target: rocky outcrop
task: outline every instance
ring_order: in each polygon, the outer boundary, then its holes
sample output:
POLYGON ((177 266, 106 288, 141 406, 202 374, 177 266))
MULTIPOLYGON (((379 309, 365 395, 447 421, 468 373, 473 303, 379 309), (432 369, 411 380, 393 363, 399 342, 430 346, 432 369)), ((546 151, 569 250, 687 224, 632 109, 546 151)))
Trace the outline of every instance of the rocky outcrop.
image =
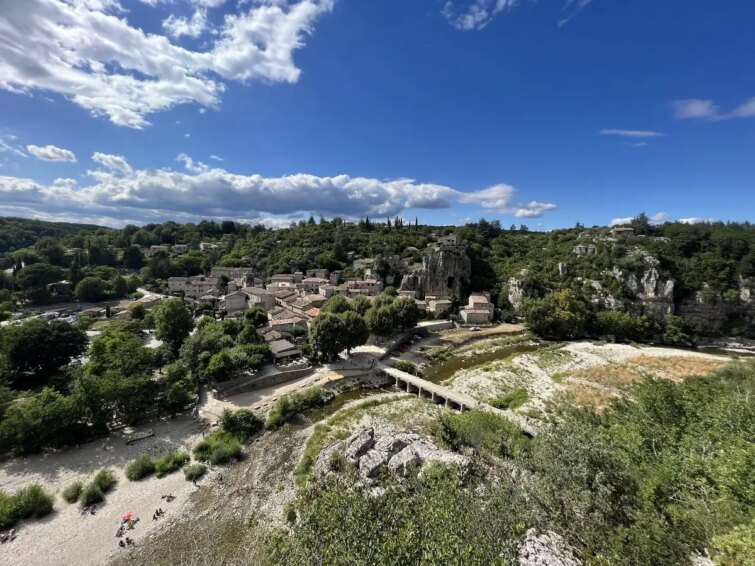
POLYGON ((508 279, 507 288, 507 298, 514 310, 518 310, 524 299, 539 297, 538 289, 528 281, 529 270, 523 269, 517 277, 512 277, 508 279))
POLYGON ((686 319, 696 319, 705 323, 705 330, 707 335, 732 335, 748 337, 755 337, 755 297, 752 292, 753 282, 747 279, 740 279, 740 287, 732 293, 725 299, 721 294, 712 291, 707 285, 700 291, 691 296, 684 299, 679 305, 678 314, 686 319))
POLYGON ((346 440, 329 446, 321 452, 315 467, 315 475, 321 479, 335 472, 341 471, 340 467, 343 460, 358 471, 363 481, 368 484, 375 484, 382 473, 388 473, 398 477, 404 477, 413 470, 421 472, 428 463, 435 462, 457 466, 465 471, 471 463, 467 457, 439 448, 429 439, 416 433, 398 431, 389 427, 375 429, 371 428, 360 428, 346 440))
POLYGON ((575 557, 575 550, 567 544, 561 536, 551 531, 539 534, 533 529, 529 529, 526 533, 525 538, 520 547, 518 565, 523 566, 581 566, 582 562, 575 557))
POLYGON ((639 279, 634 273, 630 274, 626 279, 626 283, 630 290, 635 293, 637 297, 641 302, 645 314, 656 316, 663 316, 667 314, 673 314, 674 310, 674 280, 663 280, 655 266, 652 266, 644 272, 639 279))
POLYGON ((454 296, 461 298, 462 290, 469 282, 471 275, 471 263, 469 258, 462 249, 455 247, 451 248, 432 248, 424 253, 421 268, 405 275, 402 279, 400 289, 405 290, 415 291, 417 298, 421 299, 427 296, 454 296))

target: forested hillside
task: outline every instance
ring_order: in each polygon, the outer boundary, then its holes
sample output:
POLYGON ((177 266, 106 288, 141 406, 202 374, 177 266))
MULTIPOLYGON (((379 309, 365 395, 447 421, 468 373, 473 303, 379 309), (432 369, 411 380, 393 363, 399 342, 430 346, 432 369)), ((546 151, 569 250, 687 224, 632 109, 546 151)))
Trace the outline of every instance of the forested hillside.
POLYGON ((499 222, 482 220, 459 227, 430 227, 391 218, 379 223, 365 219, 357 223, 313 218, 278 230, 226 221, 183 224, 169 222, 115 230, 5 218, 0 235, 5 251, 0 257, 5 268, 15 267, 15 281, 6 276, 3 287, 27 294, 15 297, 44 303, 46 296, 39 288, 64 276, 76 286, 85 276, 103 280, 101 296, 115 296, 126 290, 116 279, 130 275, 135 283, 161 288, 169 276, 189 276, 206 273, 214 266, 250 266, 262 277, 316 268, 342 271, 344 278, 361 276, 353 259, 374 258, 373 274, 389 278, 398 287, 405 272, 388 259, 399 256, 408 267, 421 262, 431 244, 443 235, 454 234, 472 269, 462 288, 462 296, 472 291, 490 291, 499 318, 506 319, 522 313, 527 301, 543 299, 556 291, 569 289, 593 311, 614 311, 661 320, 667 316, 681 315, 688 334, 751 335, 755 307, 752 296, 755 285, 755 229, 750 223, 650 224, 642 214, 633 221, 631 237, 614 237, 607 227, 581 227, 537 233, 522 225, 504 229, 499 222), (187 244, 188 252, 147 254, 149 246, 187 244), (214 242, 213 249, 199 250, 201 242, 214 242), (102 266, 114 269, 106 273, 91 271, 102 266))

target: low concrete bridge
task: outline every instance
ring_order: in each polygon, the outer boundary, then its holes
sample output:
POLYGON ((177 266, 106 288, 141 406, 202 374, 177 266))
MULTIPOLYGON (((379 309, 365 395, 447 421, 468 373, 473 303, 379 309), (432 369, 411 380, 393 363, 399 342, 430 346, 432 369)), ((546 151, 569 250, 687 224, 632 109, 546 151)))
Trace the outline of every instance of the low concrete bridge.
POLYGON ((389 366, 380 362, 377 369, 384 374, 394 379, 396 387, 417 395, 421 398, 425 398, 439 404, 443 404, 449 408, 461 411, 472 410, 482 410, 494 412, 510 420, 519 426, 526 435, 531 436, 536 435, 536 430, 526 417, 509 410, 504 411, 466 395, 452 390, 446 387, 426 380, 389 366))
POLYGON ((473 409, 483 409, 484 404, 469 396, 458 392, 453 391, 441 385, 436 384, 384 364, 380 364, 379 368, 382 372, 395 380, 396 387, 405 390, 409 393, 413 393, 422 398, 426 398, 450 408, 462 411, 473 409))

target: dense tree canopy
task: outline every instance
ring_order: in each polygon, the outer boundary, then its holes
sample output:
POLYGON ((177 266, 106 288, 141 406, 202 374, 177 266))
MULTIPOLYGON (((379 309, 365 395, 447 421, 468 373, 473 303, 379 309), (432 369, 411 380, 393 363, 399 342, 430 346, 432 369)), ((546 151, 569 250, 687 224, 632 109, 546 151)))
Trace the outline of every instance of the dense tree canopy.
POLYGON ((60 368, 85 352, 87 341, 86 333, 63 321, 46 322, 36 319, 23 324, 6 326, 0 329, 0 356, 4 359, 14 387, 25 388, 44 382, 59 372, 60 368))
POLYGON ((160 302, 151 312, 151 321, 154 326, 156 337, 164 342, 172 348, 174 352, 178 351, 184 341, 189 335, 193 327, 193 317, 180 298, 170 298, 160 302))

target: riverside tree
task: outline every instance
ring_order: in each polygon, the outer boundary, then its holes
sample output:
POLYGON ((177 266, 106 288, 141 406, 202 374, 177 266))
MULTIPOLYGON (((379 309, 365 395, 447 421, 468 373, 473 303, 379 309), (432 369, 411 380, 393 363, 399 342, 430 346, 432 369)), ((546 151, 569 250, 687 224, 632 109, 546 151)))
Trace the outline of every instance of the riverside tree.
POLYGON ((309 335, 310 343, 314 352, 322 356, 326 361, 330 361, 338 355, 346 346, 345 325, 343 320, 338 315, 328 312, 320 314, 312 320, 309 335))
POLYGON ((363 345, 369 337, 370 333, 366 323, 364 317, 353 311, 346 311, 340 315, 343 327, 344 337, 344 344, 348 354, 350 355, 351 349, 363 345))
POLYGON ((182 299, 178 298, 172 298, 162 301, 152 310, 151 317, 152 324, 154 325, 156 337, 164 342, 172 349, 174 353, 177 353, 184 341, 189 335, 193 327, 193 320, 191 314, 184 304, 182 299))

